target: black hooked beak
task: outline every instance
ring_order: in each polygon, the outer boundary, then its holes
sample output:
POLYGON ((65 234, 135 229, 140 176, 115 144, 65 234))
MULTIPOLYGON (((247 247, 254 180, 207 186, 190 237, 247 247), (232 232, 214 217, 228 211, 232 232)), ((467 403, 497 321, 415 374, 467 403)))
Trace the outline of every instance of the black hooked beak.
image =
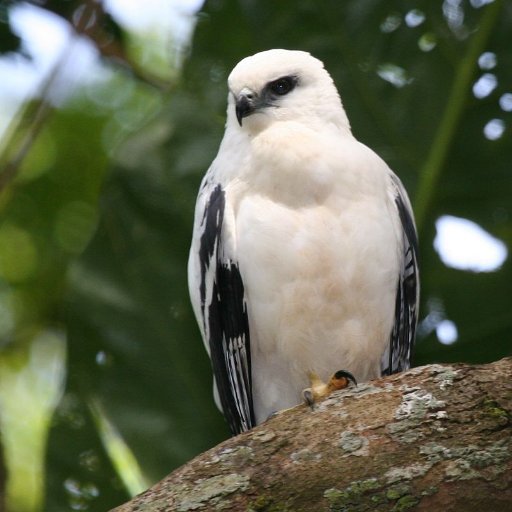
POLYGON ((256 108, 255 105, 255 98, 253 93, 241 93, 236 100, 236 108, 235 106, 236 117, 240 126, 242 126, 242 119, 248 116, 254 112, 256 108))

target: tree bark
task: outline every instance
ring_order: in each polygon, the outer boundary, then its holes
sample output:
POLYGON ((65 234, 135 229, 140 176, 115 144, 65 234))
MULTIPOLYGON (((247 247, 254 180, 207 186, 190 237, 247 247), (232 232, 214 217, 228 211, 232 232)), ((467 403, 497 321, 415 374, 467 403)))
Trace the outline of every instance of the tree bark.
POLYGON ((207 511, 214 510, 263 512, 292 511, 459 511, 512 511, 512 357, 487 365, 429 365, 334 393, 312 409, 304 404, 282 412, 253 430, 226 441, 197 457, 165 478, 153 487, 115 510, 119 512, 207 511))

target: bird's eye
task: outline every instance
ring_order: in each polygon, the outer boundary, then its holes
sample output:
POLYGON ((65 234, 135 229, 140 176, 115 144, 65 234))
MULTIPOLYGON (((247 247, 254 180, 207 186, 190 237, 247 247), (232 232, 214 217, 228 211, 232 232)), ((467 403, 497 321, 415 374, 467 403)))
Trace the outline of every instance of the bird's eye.
POLYGON ((268 86, 272 93, 283 96, 293 90, 297 82, 296 78, 288 76, 287 77, 283 77, 271 82, 268 86))

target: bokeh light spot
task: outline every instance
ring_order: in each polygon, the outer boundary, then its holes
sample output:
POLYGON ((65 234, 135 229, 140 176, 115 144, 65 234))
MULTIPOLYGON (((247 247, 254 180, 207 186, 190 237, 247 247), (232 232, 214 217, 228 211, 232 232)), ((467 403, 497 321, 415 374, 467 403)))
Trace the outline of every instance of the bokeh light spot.
POLYGON ((487 139, 493 141, 501 138, 505 130, 505 124, 503 120, 499 119, 492 119, 485 125, 483 129, 484 135, 487 139))
POLYGON ((491 52, 483 52, 478 59, 478 63, 479 67, 483 70, 488 70, 492 69, 496 66, 497 62, 497 57, 495 53, 491 52))
POLYGON ((506 245, 500 240, 494 237, 474 222, 466 219, 448 215, 444 215, 436 220, 436 235, 434 241, 434 247, 445 265, 457 269, 478 272, 489 272, 498 270, 507 258, 508 252, 506 245))
POLYGON ((450 345, 456 342, 458 338, 458 330, 456 324, 452 321, 447 319, 443 319, 436 327, 436 334, 439 342, 445 345, 450 345))
POLYGON ((425 20, 425 15, 423 12, 418 9, 413 9, 406 14, 405 19, 407 26, 413 28, 418 26, 422 24, 425 20))
POLYGON ((378 66, 377 71, 378 76, 387 82, 391 84, 397 88, 401 88, 409 84, 413 81, 407 74, 406 70, 394 64, 390 63, 384 63, 378 66))
POLYGON ((435 34, 431 32, 426 32, 428 33, 423 34, 418 41, 418 45, 421 51, 426 52, 428 52, 432 50, 436 47, 437 43, 437 39, 435 34))
POLYGON ((498 83, 497 78, 494 74, 490 73, 485 73, 474 83, 473 88, 473 93, 476 98, 482 99, 490 95, 495 88, 497 87, 498 83))
POLYGON ((395 13, 387 16, 381 24, 380 27, 381 32, 386 33, 390 33, 396 30, 401 24, 401 16, 395 13))
POLYGON ((502 110, 507 112, 511 112, 512 110, 512 93, 506 93, 501 96, 499 100, 499 104, 502 110))
POLYGON ((470 0, 470 4, 473 5, 471 6, 477 9, 483 7, 483 6, 494 2, 494 0, 470 0))

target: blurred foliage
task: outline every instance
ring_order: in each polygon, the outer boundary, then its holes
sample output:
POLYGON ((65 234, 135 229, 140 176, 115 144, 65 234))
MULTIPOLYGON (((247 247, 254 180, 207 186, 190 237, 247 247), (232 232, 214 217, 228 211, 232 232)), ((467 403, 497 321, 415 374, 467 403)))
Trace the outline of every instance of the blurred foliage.
MULTIPOLYGON (((305 49, 324 61, 339 88, 356 137, 375 149, 403 179, 419 215, 422 281, 422 320, 415 364, 443 361, 487 362, 511 353, 512 297, 509 291, 512 267, 509 257, 498 271, 482 273, 455 270, 443 264, 433 246, 436 219, 446 214, 469 218, 511 246, 512 112, 499 101, 512 92, 511 4, 498 0, 414 0, 281 1, 211 0, 198 15, 192 46, 180 72, 184 49, 161 36, 162 27, 143 33, 122 26, 97 2, 38 0, 37 5, 67 20, 86 37, 102 59, 96 79, 78 81, 64 97, 55 99, 59 74, 68 63, 63 55, 35 95, 23 103, 0 142, 0 348, 0 410, 4 459, 12 476, 7 483, 10 511, 106 510, 229 435, 211 396, 211 370, 188 302, 186 264, 195 198, 201 177, 214 157, 223 132, 227 75, 238 60, 257 51, 277 47, 305 49), (435 335, 436 322, 449 318, 458 328, 457 342, 443 346, 435 335), (496 87, 482 97, 474 93, 474 83, 487 72, 495 77, 496 87), (20 481, 34 479, 34 499, 30 502, 18 492, 20 481), (506 130, 493 141, 482 130, 493 119, 506 130), (481 55, 487 51, 496 65, 482 65, 481 55)), ((0 8, 0 53, 26 52, 9 22, 13 0, 0 8)))

